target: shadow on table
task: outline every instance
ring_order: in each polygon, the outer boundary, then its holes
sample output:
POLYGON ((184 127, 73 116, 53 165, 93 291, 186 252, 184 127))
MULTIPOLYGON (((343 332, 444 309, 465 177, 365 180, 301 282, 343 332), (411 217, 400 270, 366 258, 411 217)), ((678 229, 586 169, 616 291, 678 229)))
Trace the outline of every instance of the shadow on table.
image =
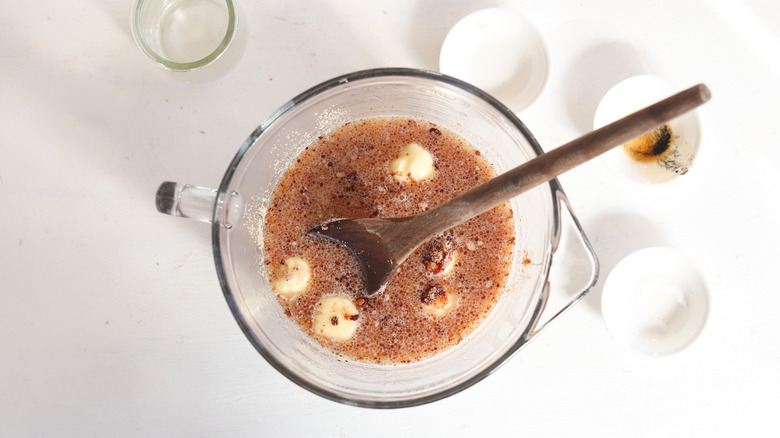
POLYGON ((583 301, 590 309, 600 315, 601 311, 601 299, 604 283, 616 265, 624 258, 635 251, 649 247, 670 245, 670 239, 664 230, 638 214, 627 212, 612 212, 583 222, 583 226, 600 261, 600 273, 599 280, 595 288, 583 301))
POLYGON ((578 59, 565 74, 564 88, 565 104, 569 116, 577 130, 583 134, 592 130, 595 112, 602 97, 616 84, 630 77, 647 73, 633 47, 626 43, 619 41, 606 41, 595 45, 585 50, 578 59))
POLYGON ((420 3, 413 15, 413 21, 410 26, 408 44, 413 45, 413 54, 415 58, 417 67, 438 71, 439 67, 439 55, 444 40, 451 29, 456 23, 466 16, 481 9, 497 7, 494 2, 483 0, 467 2, 454 2, 447 0, 436 0, 420 3), (441 13, 431 15, 430 10, 437 10, 441 13))

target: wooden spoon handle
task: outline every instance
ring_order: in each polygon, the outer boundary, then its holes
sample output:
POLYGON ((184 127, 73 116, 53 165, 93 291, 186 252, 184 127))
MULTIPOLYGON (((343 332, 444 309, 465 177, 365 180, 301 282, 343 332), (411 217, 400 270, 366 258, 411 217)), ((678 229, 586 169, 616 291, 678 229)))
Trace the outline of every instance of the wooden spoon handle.
POLYGON ((551 180, 561 174, 617 146, 625 143, 701 105, 710 99, 710 91, 705 85, 699 84, 627 116, 537 157, 515 168, 465 192, 445 203, 418 216, 417 225, 421 226, 420 234, 434 235, 466 221, 536 186, 551 180))

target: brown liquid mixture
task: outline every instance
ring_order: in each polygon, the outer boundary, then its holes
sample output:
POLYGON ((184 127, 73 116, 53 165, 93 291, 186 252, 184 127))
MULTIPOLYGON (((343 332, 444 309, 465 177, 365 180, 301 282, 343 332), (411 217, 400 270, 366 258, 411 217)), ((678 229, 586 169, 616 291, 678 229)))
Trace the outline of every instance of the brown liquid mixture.
POLYGON ((337 218, 400 217, 416 214, 436 206, 464 191, 495 176, 492 167, 478 152, 460 138, 429 122, 396 118, 378 118, 349 123, 312 143, 294 160, 276 187, 266 216, 263 241, 267 271, 272 282, 281 276, 279 268, 287 257, 300 257, 310 262, 311 279, 308 291, 292 299, 277 297, 285 313, 305 332, 335 353, 350 359, 378 363, 407 363, 424 359, 458 343, 480 323, 498 300, 509 275, 515 242, 512 211, 506 203, 444 233, 418 248, 404 263, 382 291, 367 298, 364 294, 360 267, 347 250, 331 242, 305 235, 310 228, 337 218), (318 336, 311 327, 319 300, 332 295, 349 295, 358 310, 358 329, 346 342, 318 336), (393 178, 388 166, 405 146, 415 142, 434 155, 435 176, 406 184, 393 178), (441 309, 439 313, 426 312, 426 306, 441 309), (442 305, 449 297, 454 305, 442 305))

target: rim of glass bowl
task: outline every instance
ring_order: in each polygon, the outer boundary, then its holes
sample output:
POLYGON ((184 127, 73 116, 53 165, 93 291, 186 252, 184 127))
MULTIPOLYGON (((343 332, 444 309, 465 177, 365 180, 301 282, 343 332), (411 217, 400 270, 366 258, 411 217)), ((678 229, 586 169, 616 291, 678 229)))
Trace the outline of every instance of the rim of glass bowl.
POLYGON ((141 12, 141 8, 146 0, 135 0, 132 7, 132 13, 131 28, 133 37, 136 43, 149 58, 158 63, 166 69, 172 71, 188 71, 207 66, 222 56, 226 51, 235 38, 238 21, 238 15, 236 12, 236 8, 232 0, 225 0, 228 11, 228 26, 224 36, 219 45, 207 56, 198 60, 183 63, 169 60, 159 55, 144 39, 140 30, 141 12))
MULTIPOLYGON (((299 386, 324 398, 348 405, 373 408, 398 408, 416 406, 439 400, 455 394, 473 385, 488 376, 513 355, 529 340, 529 333, 537 325, 545 299, 534 307, 533 303, 529 310, 534 312, 527 328, 505 353, 481 371, 462 383, 434 394, 403 400, 380 401, 349 398, 314 384, 290 370, 265 349, 262 343, 245 323, 241 311, 229 286, 225 269, 220 251, 221 233, 225 231, 224 226, 220 221, 221 210, 229 196, 229 185, 241 161, 260 136, 271 126, 293 108, 312 97, 347 83, 381 77, 412 77, 441 82, 461 89, 487 102, 496 109, 521 132, 537 155, 542 154, 543 150, 529 130, 514 113, 493 97, 470 84, 440 73, 420 69, 400 68, 379 68, 359 71, 336 77, 313 87, 295 97, 283 105, 260 124, 245 141, 230 164, 219 187, 212 222, 212 246, 218 277, 227 303, 241 329, 261 356, 280 373, 299 386)), ((563 191, 557 179, 549 181, 551 191, 553 220, 551 234, 551 239, 556 240, 560 233, 560 208, 556 198, 563 191)), ((546 270, 542 273, 545 277, 549 275, 550 260, 545 260, 546 270)))

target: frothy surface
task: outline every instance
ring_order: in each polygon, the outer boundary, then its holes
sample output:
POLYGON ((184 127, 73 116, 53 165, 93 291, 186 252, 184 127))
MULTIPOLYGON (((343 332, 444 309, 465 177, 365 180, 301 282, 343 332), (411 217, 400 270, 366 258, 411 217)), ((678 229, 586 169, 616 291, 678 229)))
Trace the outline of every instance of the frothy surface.
POLYGON ((291 164, 275 189, 266 216, 263 236, 266 265, 271 282, 279 276, 278 266, 288 257, 302 257, 310 263, 312 275, 309 291, 292 299, 279 297, 279 303, 303 331, 334 352, 350 359, 379 363, 405 363, 421 360, 458 343, 479 324, 496 303, 509 275, 515 241, 511 208, 504 204, 446 232, 418 248, 402 265, 383 292, 364 297, 360 267, 347 250, 333 243, 306 235, 310 228, 337 218, 402 217, 416 214, 436 206, 463 191, 496 176, 490 164, 464 140, 429 122, 397 118, 377 118, 349 123, 312 143, 291 164), (336 341, 314 335, 312 321, 318 301, 325 297, 338 294, 352 297, 359 311, 359 326, 353 337, 346 341, 336 341), (389 165, 409 143, 417 143, 434 155, 436 172, 432 178, 406 185, 393 178, 389 165), (424 311, 425 300, 430 303, 430 291, 433 286, 449 293, 455 304, 443 316, 424 311), (445 272, 431 268, 430 253, 443 248, 457 253, 453 267, 445 272))

